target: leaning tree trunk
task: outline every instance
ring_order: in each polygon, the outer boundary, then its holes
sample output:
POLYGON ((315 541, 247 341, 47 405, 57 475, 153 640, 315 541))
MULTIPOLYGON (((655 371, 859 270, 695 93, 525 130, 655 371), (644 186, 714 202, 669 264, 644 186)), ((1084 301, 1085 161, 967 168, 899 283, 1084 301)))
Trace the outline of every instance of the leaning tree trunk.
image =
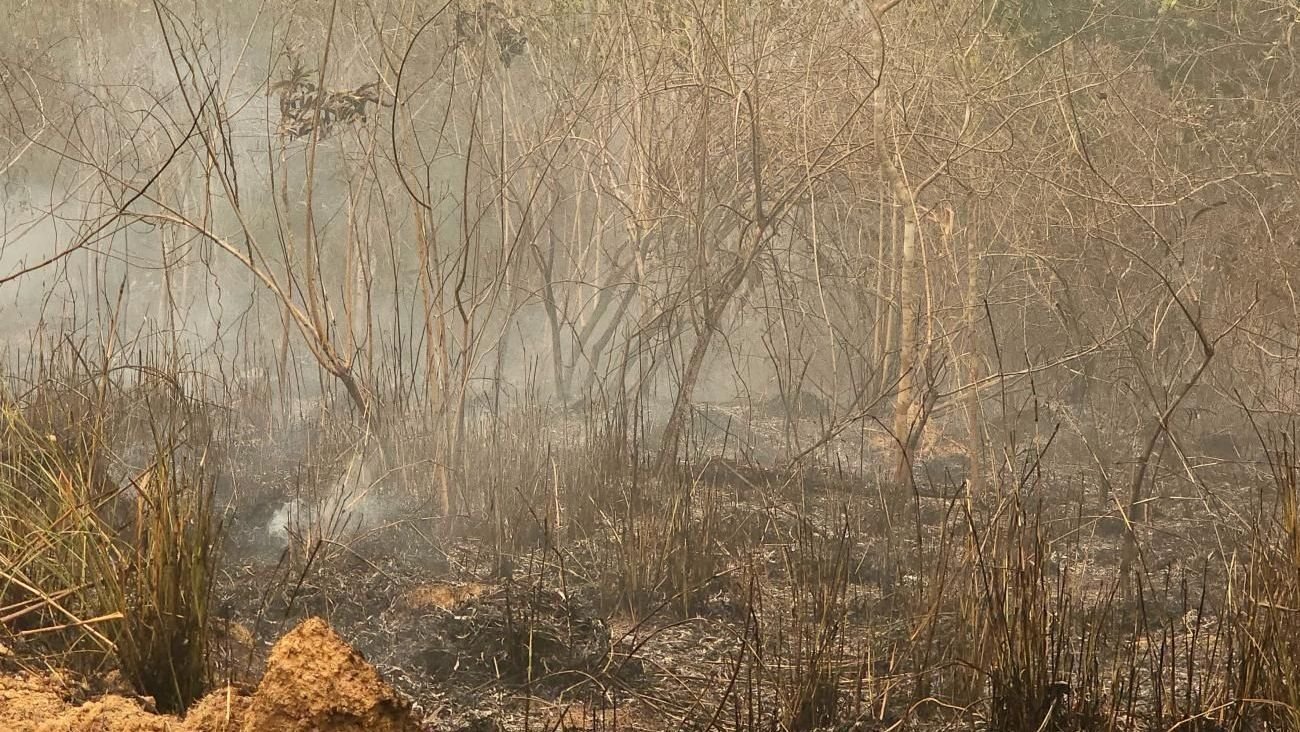
POLYGON ((678 444, 681 439, 693 394, 694 388, 697 383, 717 325, 713 313, 706 311, 704 328, 698 335, 689 357, 669 418, 662 435, 656 471, 661 474, 665 472, 676 463, 678 452, 678 444))
POLYGON ((662 434, 656 472, 662 474, 676 463, 678 448, 695 388, 715 332, 719 330, 723 316, 735 294, 744 282, 749 271, 763 249, 768 236, 767 227, 759 225, 750 248, 727 272, 713 291, 703 310, 703 326, 693 346, 667 423, 662 434))
POLYGON ((531 250, 538 267, 541 280, 542 304, 547 321, 550 342, 555 395, 560 406, 567 406, 570 401, 568 371, 565 364, 563 344, 564 337, 562 320, 553 280, 556 240, 552 234, 549 244, 545 252, 540 243, 535 243, 531 250))

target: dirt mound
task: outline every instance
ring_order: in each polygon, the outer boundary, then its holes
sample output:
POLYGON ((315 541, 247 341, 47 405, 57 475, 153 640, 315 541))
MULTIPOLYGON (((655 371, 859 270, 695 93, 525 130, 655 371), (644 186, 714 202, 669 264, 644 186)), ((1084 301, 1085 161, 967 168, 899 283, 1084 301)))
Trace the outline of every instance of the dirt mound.
POLYGON ((380 677, 377 671, 339 637, 323 620, 311 617, 280 640, 272 650, 266 671, 248 710, 244 729, 248 732, 410 732, 416 729, 407 704, 380 677))
POLYGON ((49 677, 10 676, 0 678, 0 729, 26 732, 34 730, 41 721, 53 718, 65 711, 67 705, 62 701, 66 690, 58 678, 49 677))
POLYGON ((0 729, 10 732, 84 732, 88 730, 111 732, 180 732, 180 724, 174 720, 156 715, 145 709, 140 702, 110 694, 74 707, 67 701, 74 693, 57 675, 25 675, 0 678, 0 729))
POLYGON ((210 694, 189 710, 185 718, 185 729, 189 732, 242 732, 246 725, 247 709, 251 700, 232 687, 228 687, 210 694))
POLYGON ((212 693, 193 708, 183 722, 175 718, 156 714, 146 708, 147 702, 110 694, 79 704, 72 698, 77 696, 60 677, 53 675, 19 675, 0 678, 0 729, 4 732, 245 732, 413 732, 417 729, 407 704, 356 651, 347 645, 324 621, 313 617, 297 627, 276 643, 256 693, 250 699, 231 687, 212 693))
POLYGON ((89 730, 112 732, 179 732, 183 728, 175 720, 148 712, 138 702, 119 696, 106 696, 67 710, 53 719, 47 720, 34 727, 35 732, 85 732, 89 730))

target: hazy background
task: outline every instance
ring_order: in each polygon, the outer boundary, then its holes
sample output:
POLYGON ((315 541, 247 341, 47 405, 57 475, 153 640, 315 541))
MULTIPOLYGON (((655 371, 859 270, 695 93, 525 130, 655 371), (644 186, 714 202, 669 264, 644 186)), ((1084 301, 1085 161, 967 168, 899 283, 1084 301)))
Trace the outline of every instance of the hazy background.
POLYGON ((58 262, 0 286, 3 334, 15 359, 28 335, 173 339, 204 369, 273 380, 278 394, 344 393, 330 370, 350 372, 366 398, 395 411, 521 398, 562 404, 637 400, 667 421, 674 404, 787 402, 819 417, 819 431, 874 420, 920 439, 927 426, 973 447, 1060 423, 1081 464, 1117 465, 1135 457, 1161 419, 1195 439, 1288 420, 1296 407, 1296 192, 1291 37, 1295 8, 1139 2, 1125 14, 1085 2, 957 3, 936 13, 909 7, 878 28, 869 12, 833 3, 701 8, 558 2, 538 5, 270 2, 7 4, 13 26, 4 46, 2 277, 72 247, 58 262), (374 82, 380 104, 315 138, 284 136, 281 106, 294 57, 309 83, 343 95, 374 82))

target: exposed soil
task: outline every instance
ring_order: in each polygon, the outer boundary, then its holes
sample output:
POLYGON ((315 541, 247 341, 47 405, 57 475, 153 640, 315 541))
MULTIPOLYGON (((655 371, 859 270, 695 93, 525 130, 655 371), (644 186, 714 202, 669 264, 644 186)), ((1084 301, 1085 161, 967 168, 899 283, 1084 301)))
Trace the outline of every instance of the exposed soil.
POLYGON ((249 706, 245 729, 274 732, 308 729, 324 732, 407 732, 415 729, 408 706, 364 659, 352 649, 322 620, 314 617, 301 624, 276 645, 267 664, 267 669, 249 706))
POLYGON ((111 694, 79 702, 77 690, 57 675, 31 675, 0 677, 0 728, 8 732, 307 732, 413 732, 418 728, 407 704, 356 651, 347 645, 323 620, 311 617, 281 639, 272 650, 265 674, 251 698, 228 686, 213 693, 196 705, 183 720, 153 713, 148 700, 111 694))

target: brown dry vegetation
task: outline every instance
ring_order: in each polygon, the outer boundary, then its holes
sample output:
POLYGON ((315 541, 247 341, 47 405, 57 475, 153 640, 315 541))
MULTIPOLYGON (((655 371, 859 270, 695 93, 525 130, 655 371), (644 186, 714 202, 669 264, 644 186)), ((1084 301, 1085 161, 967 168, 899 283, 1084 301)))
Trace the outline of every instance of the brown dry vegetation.
POLYGON ((12 28, 0 50, 0 730, 434 730, 528 730, 1298 730, 1300 725, 1300 466, 1295 439, 1300 403, 1299 7, 1292 0, 1052 0, 678 2, 673 0, 408 3, 351 0, 245 3, 107 1, 2 4, 12 28))

